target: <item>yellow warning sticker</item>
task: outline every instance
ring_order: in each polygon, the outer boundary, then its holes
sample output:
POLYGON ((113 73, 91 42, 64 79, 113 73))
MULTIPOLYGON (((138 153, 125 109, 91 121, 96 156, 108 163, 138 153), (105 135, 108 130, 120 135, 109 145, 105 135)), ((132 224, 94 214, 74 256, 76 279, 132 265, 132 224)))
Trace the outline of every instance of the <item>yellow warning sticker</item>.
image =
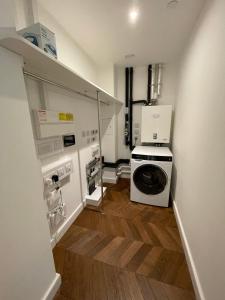
POLYGON ((59 120, 64 121, 66 121, 66 114, 64 113, 59 113, 59 120))
POLYGON ((73 121, 74 119, 74 117, 72 113, 66 113, 60 112, 58 116, 60 121, 73 121))
POLYGON ((74 117, 72 113, 67 113, 66 115, 67 121, 73 121, 74 119, 74 117))

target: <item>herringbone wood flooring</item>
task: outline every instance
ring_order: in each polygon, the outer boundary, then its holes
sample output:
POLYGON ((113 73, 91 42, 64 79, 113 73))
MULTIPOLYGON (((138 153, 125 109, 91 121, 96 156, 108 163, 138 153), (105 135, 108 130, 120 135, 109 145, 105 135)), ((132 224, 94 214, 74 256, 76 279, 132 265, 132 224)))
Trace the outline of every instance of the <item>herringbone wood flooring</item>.
POLYGON ((172 208, 162 208, 133 203, 129 201, 129 181, 124 179, 116 185, 109 185, 102 206, 103 214, 86 209, 83 211, 54 249, 54 257, 57 271, 62 275, 62 286, 55 300, 67 300, 71 299, 82 300, 104 300, 108 299, 117 300, 182 300, 195 299, 191 282, 177 227, 172 208))

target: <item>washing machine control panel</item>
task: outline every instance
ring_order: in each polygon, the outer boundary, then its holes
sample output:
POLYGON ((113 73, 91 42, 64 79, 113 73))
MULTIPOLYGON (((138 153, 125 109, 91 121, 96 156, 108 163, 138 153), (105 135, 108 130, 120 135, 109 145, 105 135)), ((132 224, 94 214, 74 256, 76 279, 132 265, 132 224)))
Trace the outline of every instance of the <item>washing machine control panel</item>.
POLYGON ((136 154, 132 154, 132 158, 135 159, 140 160, 159 161, 171 161, 172 163, 172 157, 170 156, 162 156, 144 155, 136 154))

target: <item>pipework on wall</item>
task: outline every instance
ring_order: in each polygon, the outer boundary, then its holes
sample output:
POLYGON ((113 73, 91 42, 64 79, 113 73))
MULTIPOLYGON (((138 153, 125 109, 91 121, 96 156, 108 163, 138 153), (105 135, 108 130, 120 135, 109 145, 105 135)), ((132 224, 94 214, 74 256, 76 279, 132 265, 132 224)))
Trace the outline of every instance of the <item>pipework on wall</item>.
POLYGON ((146 99, 137 100, 133 100, 133 94, 134 68, 130 67, 125 69, 125 128, 124 132, 125 140, 125 145, 129 146, 130 150, 132 151, 138 140, 137 136, 135 136, 135 145, 133 145, 133 105, 141 104, 146 106, 157 105, 158 98, 161 96, 162 81, 162 77, 163 65, 160 63, 156 64, 150 64, 148 67, 147 95, 146 99))

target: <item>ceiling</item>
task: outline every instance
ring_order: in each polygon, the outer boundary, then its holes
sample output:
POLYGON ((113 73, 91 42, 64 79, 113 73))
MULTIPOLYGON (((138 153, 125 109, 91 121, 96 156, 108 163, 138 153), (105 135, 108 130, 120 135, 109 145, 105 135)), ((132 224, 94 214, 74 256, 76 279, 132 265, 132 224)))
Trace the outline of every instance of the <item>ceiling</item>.
POLYGON ((64 28, 97 64, 113 63, 123 65, 142 65, 151 62, 167 62, 173 60, 181 52, 205 1, 206 0, 178 0, 178 4, 174 7, 168 8, 167 4, 169 0, 68 0, 64 1, 60 0, 38 0, 41 4, 64 28), (128 17, 129 11, 134 6, 139 10, 139 17, 135 24, 131 24, 128 17), (135 56, 127 58, 124 56, 134 54, 135 56))

